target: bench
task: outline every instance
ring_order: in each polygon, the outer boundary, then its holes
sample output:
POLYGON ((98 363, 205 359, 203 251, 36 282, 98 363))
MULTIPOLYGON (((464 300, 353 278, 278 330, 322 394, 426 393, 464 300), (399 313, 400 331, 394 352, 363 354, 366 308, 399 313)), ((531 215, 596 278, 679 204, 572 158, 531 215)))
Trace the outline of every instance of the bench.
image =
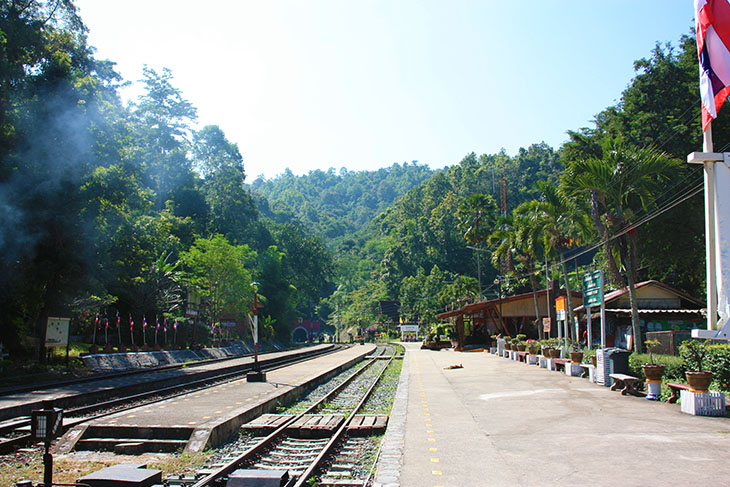
POLYGON ((639 397, 645 396, 637 390, 637 386, 642 382, 639 378, 624 374, 610 374, 610 377, 614 380, 614 384, 611 386, 610 390, 614 391, 622 387, 621 392, 622 395, 630 394, 639 397))
POLYGON ((554 358, 556 359, 552 359, 554 364, 555 364, 555 370, 558 371, 562 369, 564 372, 566 364, 570 363, 571 361, 570 359, 554 358))
POLYGON ((594 367, 590 364, 586 364, 582 363, 580 366, 583 370, 583 372, 581 376, 583 378, 588 378, 589 376, 589 370, 594 367))
POLYGON ((518 351, 518 361, 522 362, 526 362, 526 356, 527 356, 529 352, 525 351, 518 351))
POLYGON ((680 390, 690 390, 689 385, 685 384, 668 382, 664 384, 666 384, 671 390, 672 394, 667 402, 672 403, 676 403, 680 396, 680 390))

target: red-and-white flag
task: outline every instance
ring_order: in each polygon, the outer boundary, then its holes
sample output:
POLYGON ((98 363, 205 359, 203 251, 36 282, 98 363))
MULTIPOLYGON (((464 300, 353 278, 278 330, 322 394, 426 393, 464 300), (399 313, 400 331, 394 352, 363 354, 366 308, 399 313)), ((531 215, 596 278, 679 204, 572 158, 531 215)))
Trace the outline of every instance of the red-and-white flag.
POLYGON ((700 76, 700 87, 702 102, 702 128, 704 132, 713 119, 717 118, 717 113, 730 93, 730 3, 726 0, 695 0, 695 17, 700 76))

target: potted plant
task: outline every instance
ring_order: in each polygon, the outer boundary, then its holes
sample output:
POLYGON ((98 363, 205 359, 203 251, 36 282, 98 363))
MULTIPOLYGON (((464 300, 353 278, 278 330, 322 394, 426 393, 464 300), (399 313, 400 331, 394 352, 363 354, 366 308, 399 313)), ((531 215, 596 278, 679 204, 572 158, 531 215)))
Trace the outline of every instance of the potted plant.
POLYGON ((518 352, 519 351, 525 351, 526 349, 526 335, 522 334, 518 334, 516 337, 516 343, 518 352))
POLYGON ((541 346, 541 352, 544 357, 549 357, 549 352, 551 349, 550 339, 543 339, 539 342, 541 346))
POLYGON ((499 336, 497 335, 491 335, 490 337, 492 341, 491 342, 491 346, 492 348, 496 348, 497 346, 497 340, 499 336))
POLYGON ((578 363, 576 364, 582 363, 583 357, 583 352, 580 347, 580 343, 576 341, 569 341, 569 355, 572 363, 578 363))
POLYGON ((654 362, 653 354, 655 350, 661 346, 661 342, 655 338, 650 340, 646 340, 644 343, 649 353, 649 363, 643 365, 642 367, 644 375, 648 381, 655 382, 661 382, 665 368, 664 364, 658 364, 654 362))
POLYGON ((549 358, 560 358, 561 352, 561 340, 558 338, 549 338, 548 341, 550 345, 549 358))
POLYGON ((712 372, 702 370, 703 363, 710 350, 708 340, 686 340, 680 346, 680 355, 690 370, 686 372, 686 377, 690 387, 690 392, 707 392, 712 379, 712 372))
POLYGON ((526 343, 528 352, 532 355, 538 355, 540 351, 540 345, 538 341, 532 339, 528 339, 526 343))

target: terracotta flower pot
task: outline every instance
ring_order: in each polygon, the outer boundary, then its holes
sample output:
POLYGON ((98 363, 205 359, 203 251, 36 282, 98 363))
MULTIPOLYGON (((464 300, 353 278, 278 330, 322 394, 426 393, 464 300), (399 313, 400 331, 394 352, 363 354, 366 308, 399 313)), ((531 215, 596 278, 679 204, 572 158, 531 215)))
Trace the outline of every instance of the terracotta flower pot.
POLYGON ((581 363, 583 358, 583 352, 569 352, 570 356, 571 362, 576 363, 581 363))
POLYGON ((655 382, 661 382, 665 367, 663 364, 646 364, 642 366, 643 372, 647 380, 655 382))
POLYGON ((550 350, 552 350, 552 348, 544 346, 542 348, 542 355, 546 357, 549 357, 550 350))
POLYGON ((538 355, 540 351, 540 348, 537 346, 533 346, 529 348, 529 353, 532 355, 538 355))
POLYGON ((517 346, 517 350, 520 351, 525 351, 526 349, 526 345, 524 344, 518 344, 517 346))
POLYGON ((561 352, 561 350, 559 349, 551 349, 550 352, 550 358, 557 359, 555 358, 560 358, 561 352))
POLYGON ((593 355, 589 358, 591 358, 591 362, 594 367, 597 367, 597 360, 596 355, 593 355))
POLYGON ((686 372, 686 377, 690 387, 690 392, 699 392, 703 393, 708 391, 713 376, 712 372, 704 371, 693 371, 691 372, 686 372))

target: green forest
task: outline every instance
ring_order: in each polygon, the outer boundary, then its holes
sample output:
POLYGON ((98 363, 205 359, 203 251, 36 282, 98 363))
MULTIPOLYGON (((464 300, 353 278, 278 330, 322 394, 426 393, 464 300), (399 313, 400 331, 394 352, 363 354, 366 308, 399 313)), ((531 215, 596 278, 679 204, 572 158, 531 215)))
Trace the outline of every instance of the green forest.
MULTIPOLYGON (((180 322, 179 345, 192 345, 191 324, 184 312, 193 304, 199 310, 197 342, 210 341, 210 325, 228 319, 244 322, 258 293, 263 339, 287 342, 296 319, 318 319, 356 335, 376 324, 388 326, 379 309, 379 301, 400 301, 402 318, 429 326, 437 323, 436 314, 479 299, 545 288, 547 278, 559 280, 561 287, 578 291, 581 274, 602 267, 614 289, 648 279, 657 279, 697 297, 704 296, 704 217, 701 167, 687 165, 686 155, 701 148, 696 42, 692 33, 680 37, 675 45, 661 43, 634 64, 635 74, 615 104, 598 113, 590 127, 565 127, 568 141, 556 149, 538 141, 514 154, 475 154, 465 147, 462 161, 443 161, 444 169, 436 170, 412 160, 374 171, 314 170, 299 177, 290 171, 271 179, 247 179, 243 152, 216 124, 198 128, 195 104, 185 98, 168 69, 144 68, 141 97, 129 103, 121 99, 120 89, 128 83, 115 70, 114 60, 98 60, 86 38, 86 29, 71 0, 54 1, 0 1, 0 310, 0 342, 15 357, 34 350, 42 361, 45 324, 49 316, 72 316, 72 334, 88 340, 106 319, 127 344, 132 321, 136 344, 143 343, 142 322, 180 322)), ((716 151, 726 150, 730 135, 726 112, 713 123, 716 151)))

